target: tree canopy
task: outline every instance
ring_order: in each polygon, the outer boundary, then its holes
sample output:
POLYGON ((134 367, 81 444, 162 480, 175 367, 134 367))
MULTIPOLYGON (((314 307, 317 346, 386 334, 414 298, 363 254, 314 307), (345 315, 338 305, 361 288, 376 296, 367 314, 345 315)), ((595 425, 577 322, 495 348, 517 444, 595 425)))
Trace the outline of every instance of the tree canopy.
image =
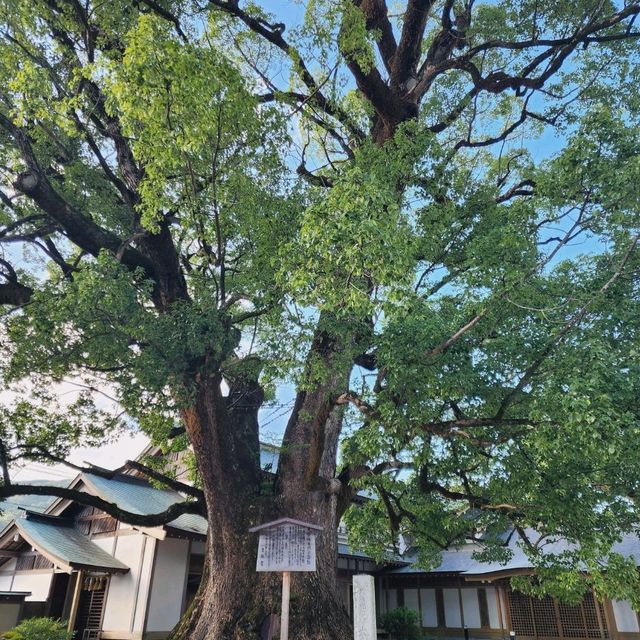
MULTIPOLYGON (((636 564, 612 553, 612 545, 640 523, 640 298, 640 132, 639 2, 598 0, 406 0, 309 0, 298 3, 167 0, 1 0, 0 5, 0 296, 3 350, 0 372, 5 388, 21 384, 0 415, 4 496, 28 491, 11 480, 11 466, 21 460, 59 461, 80 443, 97 444, 132 421, 163 446, 199 448, 203 411, 193 409, 204 393, 211 401, 210 424, 235 411, 270 403, 281 384, 294 385, 297 395, 284 439, 282 477, 337 498, 355 546, 380 557, 401 533, 414 544, 424 567, 433 565, 441 548, 476 539, 485 559, 505 559, 504 530, 516 528, 540 580, 520 580, 520 588, 577 597, 586 587, 640 604, 636 564), (57 390, 69 377, 87 387, 72 403, 57 390), (545 554, 545 542, 561 537, 572 543, 562 555, 545 554), (114 397, 122 411, 116 415, 98 400, 97 388, 114 397), (357 490, 374 497, 358 508, 347 509, 357 490)), ((255 461, 255 448, 236 421, 227 446, 223 429, 211 436, 211 450, 234 452, 210 472, 235 475, 255 461)), ((192 500, 177 509, 205 512, 204 496, 192 490, 192 500)))

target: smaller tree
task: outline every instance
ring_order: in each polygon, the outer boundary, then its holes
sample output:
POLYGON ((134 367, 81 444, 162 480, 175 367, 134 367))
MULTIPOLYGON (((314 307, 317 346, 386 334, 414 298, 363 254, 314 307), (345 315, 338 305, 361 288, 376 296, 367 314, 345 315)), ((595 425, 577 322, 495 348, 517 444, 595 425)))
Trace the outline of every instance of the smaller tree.
POLYGON ((18 626, 2 635, 3 640, 71 640, 73 637, 73 633, 67 631, 66 625, 62 622, 49 618, 42 617, 23 620, 18 626))
POLYGON ((381 624, 384 629, 392 640, 418 640, 420 637, 420 628, 418 622, 418 614, 413 610, 403 607, 399 607, 384 614, 381 618, 381 624))

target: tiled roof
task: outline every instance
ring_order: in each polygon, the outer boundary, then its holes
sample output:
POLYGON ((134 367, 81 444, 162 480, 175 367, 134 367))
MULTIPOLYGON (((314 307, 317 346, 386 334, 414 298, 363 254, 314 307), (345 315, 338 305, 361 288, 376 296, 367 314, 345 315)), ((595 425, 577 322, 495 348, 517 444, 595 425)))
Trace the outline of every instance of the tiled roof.
MULTIPOLYGON (((479 549, 468 545, 464 548, 447 550, 442 552, 440 565, 430 573, 456 573, 471 577, 502 572, 506 573, 524 569, 532 569, 533 566, 519 543, 519 537, 514 535, 509 538, 508 546, 513 555, 506 563, 494 562, 480 562, 473 557, 473 553, 479 549)), ((627 558, 631 557, 635 559, 637 565, 640 566, 640 540, 636 534, 626 534, 621 541, 613 547, 613 551, 622 555, 627 558)), ((571 549, 566 540, 556 539, 544 543, 541 547, 544 553, 555 555, 571 549)), ((424 573, 425 571, 412 564, 392 571, 391 573, 424 573)), ((528 530, 527 535, 531 540, 535 540, 537 535, 534 531, 528 530)))
POLYGON ((167 526, 187 532, 193 533, 201 536, 206 537, 208 525, 207 520, 201 516, 196 514, 182 514, 181 516, 167 524, 167 526))
POLYGON ((117 504, 119 508, 136 514, 143 515, 161 513, 175 503, 184 501, 183 495, 167 489, 159 489, 150 485, 149 483, 134 476, 117 475, 112 478, 108 478, 95 474, 83 473, 82 478, 90 488, 94 490, 98 496, 107 501, 117 504))
POLYGON ((65 519, 52 516, 44 516, 27 512, 26 517, 15 521, 16 526, 21 536, 40 553, 60 568, 69 571, 73 569, 84 569, 101 570, 111 573, 125 573, 129 571, 128 567, 94 543, 87 537, 73 527, 71 522, 65 519))
MULTIPOLYGON (((95 491, 98 496, 109 502, 117 504, 121 509, 142 515, 149 515, 162 512, 175 503, 183 502, 185 498, 180 494, 172 490, 155 488, 140 478, 122 474, 109 478, 94 474, 83 473, 82 478, 89 487, 95 491)), ((170 527, 206 537, 207 523, 205 518, 196 514, 183 514, 166 525, 170 527)))

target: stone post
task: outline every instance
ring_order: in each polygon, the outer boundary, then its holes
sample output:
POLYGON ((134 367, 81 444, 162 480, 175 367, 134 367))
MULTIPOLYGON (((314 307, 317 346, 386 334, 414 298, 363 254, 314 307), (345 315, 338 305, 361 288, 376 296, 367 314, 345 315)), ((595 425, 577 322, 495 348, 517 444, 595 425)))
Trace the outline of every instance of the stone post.
POLYGON ((375 588, 374 577, 370 575, 361 574, 353 576, 353 602, 354 624, 354 640, 376 640, 377 634, 376 609, 375 602, 375 588))

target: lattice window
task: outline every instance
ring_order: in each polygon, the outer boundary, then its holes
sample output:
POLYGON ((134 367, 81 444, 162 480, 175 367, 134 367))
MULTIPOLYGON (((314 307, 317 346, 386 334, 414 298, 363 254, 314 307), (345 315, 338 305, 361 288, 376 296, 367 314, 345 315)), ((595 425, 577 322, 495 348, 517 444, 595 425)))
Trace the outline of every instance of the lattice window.
POLYGON ((91 523, 87 520, 76 520, 75 523, 75 528, 82 533, 86 535, 89 535, 91 523))
POLYGON ((559 631, 554 600, 550 597, 546 597, 541 599, 535 598, 530 598, 534 622, 536 629, 536 633, 538 637, 548 637, 552 638, 559 637, 559 631))
POLYGON ((596 604, 592 595, 587 595, 581 603, 575 606, 559 602, 558 605, 564 636, 571 638, 595 638, 608 637, 608 633, 601 626, 601 620, 604 620, 604 612, 600 603, 598 603, 599 612, 596 608, 596 604))
POLYGON ((18 557, 16 564, 16 571, 23 571, 32 570, 34 566, 35 556, 22 556, 18 557))
POLYGON ((118 521, 109 515, 100 511, 90 508, 92 510, 86 509, 75 519, 75 528, 86 535, 112 532, 117 530, 118 526, 118 521))
POLYGON ((518 637, 543 639, 552 638, 609 639, 603 605, 597 602, 591 593, 578 605, 570 605, 549 597, 539 599, 530 597, 520 593, 508 591, 508 603, 512 627, 518 637))
POLYGON ((53 563, 43 556, 41 555, 36 555, 34 562, 34 569, 48 569, 53 567, 53 563))
POLYGON ((533 617, 533 613, 529 596, 517 592, 509 591, 508 596, 508 600, 509 610, 512 627, 517 636, 536 637, 536 632, 533 617))
POLYGON ((586 637, 585 621, 583 615, 581 605, 572 605, 559 601, 558 605, 564 636, 572 638, 577 638, 586 637))
POLYGON ((105 516, 105 517, 93 520, 91 523, 90 533, 104 533, 113 532, 117 530, 118 525, 118 521, 114 518, 110 516, 105 516))

